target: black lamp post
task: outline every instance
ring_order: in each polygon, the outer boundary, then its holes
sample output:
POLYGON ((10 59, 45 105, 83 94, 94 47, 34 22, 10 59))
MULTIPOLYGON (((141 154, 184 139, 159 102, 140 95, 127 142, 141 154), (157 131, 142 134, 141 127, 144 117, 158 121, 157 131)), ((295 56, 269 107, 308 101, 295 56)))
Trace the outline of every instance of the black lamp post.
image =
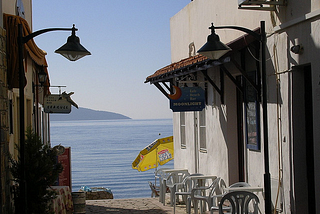
POLYGON ((67 43, 57 50, 56 49, 56 53, 60 53, 65 57, 72 61, 75 61, 87 55, 91 55, 91 53, 84 48, 80 43, 79 38, 75 34, 76 29, 73 24, 73 28, 52 28, 44 29, 37 31, 23 37, 22 28, 22 24, 18 24, 18 51, 19 73, 19 98, 20 130, 20 151, 21 173, 21 178, 19 186, 20 190, 20 196, 21 200, 21 208, 25 213, 29 212, 27 210, 26 183, 25 176, 25 133, 24 110, 25 112, 24 105, 24 91, 25 81, 23 61, 23 45, 33 38, 44 33, 52 31, 72 31, 72 35, 68 38, 67 43))
POLYGON ((271 185, 269 168, 268 139, 268 128, 267 105, 267 94, 266 71, 266 44, 265 21, 260 21, 261 29, 260 34, 248 29, 242 27, 234 26, 220 26, 216 27, 212 25, 209 29, 211 29, 211 35, 208 36, 208 40, 206 44, 201 47, 198 51, 199 54, 206 56, 211 59, 218 59, 226 53, 231 50, 228 46, 220 42, 219 36, 215 34, 215 29, 233 29, 241 31, 246 33, 252 36, 256 39, 261 42, 261 65, 262 87, 262 96, 263 118, 263 125, 264 147, 264 158, 265 170, 264 179, 265 201, 265 214, 271 214, 271 185))

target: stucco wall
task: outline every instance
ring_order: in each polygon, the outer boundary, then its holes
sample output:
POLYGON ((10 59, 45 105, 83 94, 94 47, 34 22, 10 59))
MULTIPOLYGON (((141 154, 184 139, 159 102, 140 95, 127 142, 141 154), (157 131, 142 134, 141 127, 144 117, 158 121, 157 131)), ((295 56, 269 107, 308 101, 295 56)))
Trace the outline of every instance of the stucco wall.
MULTIPOLYGON (((10 14, 17 15, 16 12, 16 4, 17 0, 3 0, 2 3, 2 12, 5 13, 10 14)), ((32 30, 32 0, 22 0, 25 12, 25 19, 27 20, 30 27, 32 30)))
MULTIPOLYGON (((317 110, 320 105, 320 91, 319 87, 320 77, 319 61, 318 57, 320 53, 320 49, 319 31, 320 23, 319 4, 314 2, 314 5, 318 5, 318 8, 311 8, 314 10, 301 17, 296 17, 290 21, 282 23, 282 27, 276 25, 274 29, 276 33, 271 37, 268 38, 268 47, 271 59, 270 62, 274 73, 278 73, 279 91, 278 98, 278 102, 269 102, 268 110, 269 114, 269 136, 270 148, 270 165, 271 173, 273 177, 278 177, 279 169, 283 175, 283 183, 285 195, 285 210, 293 209, 295 201, 291 201, 290 196, 295 196, 295 189, 290 188, 294 180, 293 173, 303 173, 302 171, 292 172, 296 164, 293 160, 293 134, 294 136, 292 124, 297 117, 303 117, 304 113, 296 114, 292 114, 292 92, 294 88, 299 87, 299 85, 292 85, 293 67, 298 66, 311 65, 312 81, 313 111, 314 161, 314 168, 319 170, 320 164, 320 160, 317 155, 320 150, 318 142, 320 138, 320 126, 319 122, 320 116, 317 110), (290 51, 291 46, 301 44, 304 48, 303 54, 295 54, 290 51), (281 160, 278 159, 279 147, 280 149, 281 160), (278 162, 282 163, 280 169, 278 162), (277 121, 277 115, 279 118, 277 121)), ((277 100, 277 95, 276 91, 277 83, 277 79, 275 75, 270 75, 268 78, 269 90, 268 99, 272 101, 277 100)), ((318 170, 315 170, 315 190, 320 189, 320 175, 318 170)), ((317 210, 320 210, 320 194, 316 191, 317 210)), ((305 165, 299 168, 302 170, 306 167, 305 165)))
MULTIPOLYGON (((260 26, 260 20, 266 20, 269 16, 268 12, 262 12, 242 10, 238 10, 237 2, 233 0, 217 1, 195 0, 190 3, 178 13, 170 19, 171 39, 171 48, 172 62, 176 62, 183 58, 188 58, 188 45, 192 42, 194 42, 197 51, 205 43, 210 32, 209 28, 213 22, 215 26, 230 25, 238 25, 252 29, 256 28, 260 26), (252 16, 256 17, 253 20, 252 16)), ((217 30, 217 34, 219 35, 222 42, 226 43, 244 34, 233 30, 217 30)))
MULTIPOLYGON (((272 179, 276 181, 279 177, 283 179, 284 203, 283 212, 290 213, 294 208, 295 191, 292 187, 294 180, 294 169, 292 144, 294 144, 292 137, 293 133, 292 120, 297 116, 292 114, 292 89, 299 86, 292 86, 292 71, 295 66, 311 65, 312 81, 313 109, 314 160, 314 168, 320 169, 320 159, 317 155, 320 151, 320 147, 318 143, 320 139, 320 115, 318 111, 320 104, 320 20, 320 1, 313 0, 307 1, 303 0, 289 1, 287 7, 278 7, 276 12, 239 10, 234 0, 216 1, 194 0, 185 7, 170 20, 171 32, 171 46, 172 62, 176 62, 189 56, 189 43, 194 42, 197 51, 205 42, 210 32, 208 28, 212 22, 217 26, 233 25, 254 29, 260 26, 260 20, 266 21, 267 43, 268 124, 269 142, 270 172, 272 179), (290 51, 291 46, 302 44, 304 48, 303 54, 295 54, 290 51)), ((235 89, 234 85, 227 81, 225 106, 220 104, 216 93, 209 85, 209 105, 206 109, 208 119, 207 128, 207 153, 199 153, 199 173, 216 174, 222 177, 228 182, 233 182, 230 164, 234 162, 229 156, 235 152, 231 150, 237 147, 230 147, 237 137, 231 134, 234 127, 234 97, 235 89)), ((263 186, 264 162, 263 148, 264 144, 262 140, 261 145, 261 151, 246 150, 246 165, 247 181, 254 186, 263 186)), ((187 158, 194 156, 193 145, 193 130, 189 129, 190 145, 185 149, 175 149, 175 167, 189 168, 194 169, 194 158, 187 158)), ((234 30, 215 30, 222 42, 227 43, 244 34, 234 30)), ((174 127, 175 148, 180 148, 179 135, 179 129, 174 127)), ((315 190, 320 189, 320 172, 315 170, 315 190)), ((320 211, 320 194, 316 190, 316 202, 317 210, 320 211)), ((179 127, 179 113, 174 113, 174 126, 179 127)), ((186 120, 190 127, 193 125, 193 118, 189 112, 190 117, 186 120)), ((216 72, 210 72, 212 79, 218 79, 214 76, 216 72)))

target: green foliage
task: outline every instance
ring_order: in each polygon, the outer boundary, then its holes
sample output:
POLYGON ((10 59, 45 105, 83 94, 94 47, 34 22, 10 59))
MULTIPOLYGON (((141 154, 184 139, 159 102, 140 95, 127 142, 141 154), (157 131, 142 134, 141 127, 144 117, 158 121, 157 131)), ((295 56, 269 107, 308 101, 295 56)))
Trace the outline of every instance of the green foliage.
MULTIPOLYGON (((55 196, 55 192, 51 190, 48 187, 54 184, 63 168, 61 164, 57 162, 57 156, 56 151, 50 149, 50 147, 46 145, 43 145, 39 136, 29 129, 28 129, 26 133, 25 148, 25 171, 26 191, 27 205, 28 213, 41 214, 48 213, 50 200, 55 196)), ((11 173, 14 179, 17 183, 21 183, 21 174, 22 174, 20 157, 17 161, 10 156, 11 168, 11 173)), ((22 210, 19 210, 21 201, 21 197, 20 192, 18 187, 16 196, 15 201, 16 213, 22 213, 22 210)), ((18 147, 19 153, 21 149, 18 147)))

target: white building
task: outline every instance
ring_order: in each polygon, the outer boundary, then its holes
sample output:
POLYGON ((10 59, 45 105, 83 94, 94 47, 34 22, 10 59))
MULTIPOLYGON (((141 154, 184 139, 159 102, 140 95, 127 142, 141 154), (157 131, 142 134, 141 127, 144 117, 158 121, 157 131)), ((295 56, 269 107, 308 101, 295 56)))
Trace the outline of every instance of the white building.
MULTIPOLYGON (((265 161, 264 149, 263 108, 261 96, 261 43, 249 35, 235 29, 215 29, 221 40, 233 49, 218 60, 210 60, 196 53, 205 43, 210 32, 209 28, 213 22, 215 26, 240 26, 251 30, 260 34, 260 22, 265 21, 267 37, 266 54, 267 108, 269 170, 271 177, 271 193, 272 203, 279 213, 320 213, 320 174, 320 158, 317 154, 320 150, 320 115, 317 111, 320 106, 320 4, 319 0, 257 1, 238 1, 246 3, 254 3, 258 5, 244 5, 240 8, 237 2, 233 0, 218 1, 194 0, 170 19, 171 33, 171 53, 172 63, 146 78, 146 82, 153 84, 165 95, 175 93, 173 85, 181 88, 198 86, 205 90, 205 108, 201 111, 173 112, 175 152, 175 168, 188 168, 191 173, 215 174, 221 177, 229 184, 239 181, 245 181, 254 186, 264 187, 265 161)), ((261 210, 264 210, 264 198, 260 192, 261 210)))

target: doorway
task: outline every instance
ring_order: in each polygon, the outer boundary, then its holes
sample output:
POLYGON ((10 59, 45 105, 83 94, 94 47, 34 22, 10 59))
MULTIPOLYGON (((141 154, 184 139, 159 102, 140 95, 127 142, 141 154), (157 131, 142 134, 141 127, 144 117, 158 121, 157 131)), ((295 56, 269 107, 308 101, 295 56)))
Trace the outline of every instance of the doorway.
POLYGON ((295 213, 316 213, 315 206, 315 194, 314 171, 314 148, 313 125, 313 111, 312 88, 312 78, 311 65, 307 65, 305 66, 298 66, 293 69, 292 76, 292 129, 293 163, 293 169, 294 183, 293 185, 295 194, 295 213))

